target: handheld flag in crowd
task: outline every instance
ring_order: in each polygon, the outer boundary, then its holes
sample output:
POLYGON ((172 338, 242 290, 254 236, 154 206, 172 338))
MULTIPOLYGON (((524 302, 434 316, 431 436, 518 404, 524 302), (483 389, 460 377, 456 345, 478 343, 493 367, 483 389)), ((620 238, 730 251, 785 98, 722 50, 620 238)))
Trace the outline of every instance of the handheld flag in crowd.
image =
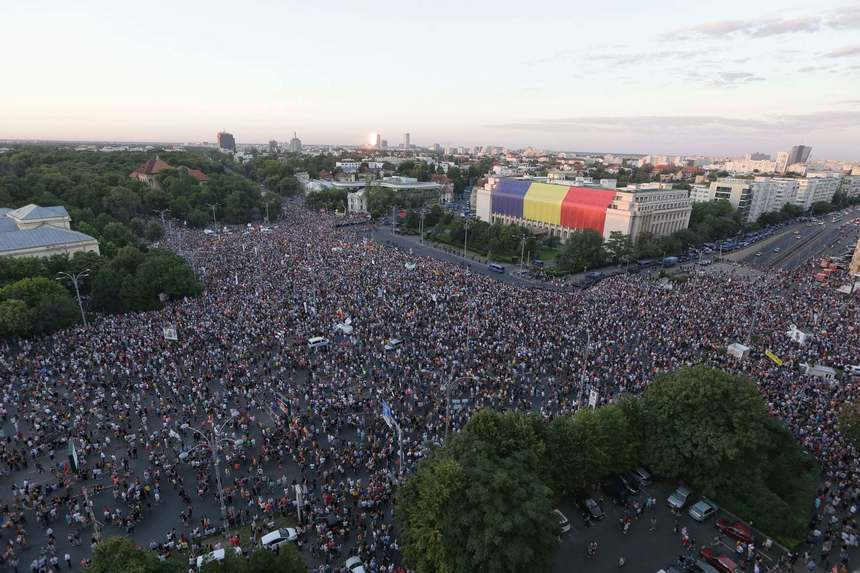
POLYGON ((765 355, 769 358, 778 366, 782 366, 783 362, 781 359, 770 350, 769 349, 765 351, 765 355))
POLYGON ((390 405, 386 401, 382 401, 382 417, 383 419, 390 429, 394 429, 396 425, 390 405))
POLYGON ((274 400, 277 407, 284 415, 289 416, 290 411, 289 408, 289 404, 283 396, 277 395, 274 400))

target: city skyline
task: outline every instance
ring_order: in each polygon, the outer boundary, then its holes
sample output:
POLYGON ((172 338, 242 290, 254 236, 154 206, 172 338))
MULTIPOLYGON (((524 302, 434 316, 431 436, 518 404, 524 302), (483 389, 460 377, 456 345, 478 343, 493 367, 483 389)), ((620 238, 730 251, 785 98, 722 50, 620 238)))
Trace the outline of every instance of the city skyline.
POLYGON ((408 130, 413 145, 492 145, 560 150, 603 150, 621 153, 740 155, 757 151, 773 153, 803 141, 815 148, 814 158, 860 160, 860 42, 860 8, 843 1, 824 1, 815 10, 801 2, 724 3, 718 16, 708 8, 665 0, 643 7, 626 0, 607 8, 547 2, 532 7, 528 17, 512 2, 424 5, 383 2, 365 9, 340 2, 324 8, 296 3, 251 2, 240 13, 228 2, 170 4, 152 1, 149 10, 92 1, 69 5, 48 1, 0 7, 0 30, 8 44, 21 47, 10 62, 9 78, 17 78, 17 86, 0 94, 0 139, 135 141, 213 141, 218 129, 227 128, 239 143, 286 141, 295 130, 306 144, 363 144, 371 132, 383 133, 393 147, 408 130))

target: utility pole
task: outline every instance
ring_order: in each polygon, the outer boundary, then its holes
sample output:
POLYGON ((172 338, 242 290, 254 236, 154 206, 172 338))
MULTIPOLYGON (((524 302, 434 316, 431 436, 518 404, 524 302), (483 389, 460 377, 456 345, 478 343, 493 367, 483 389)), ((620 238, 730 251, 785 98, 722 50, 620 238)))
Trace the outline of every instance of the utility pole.
POLYGON ((424 222, 425 212, 423 208, 420 212, 420 242, 423 246, 424 242, 424 222))
POLYGON ((397 222, 396 217, 396 205, 392 205, 392 220, 391 218, 392 226, 392 236, 396 235, 396 226, 397 222))
POLYGON ((217 228, 216 209, 219 205, 218 203, 211 203, 207 205, 212 209, 213 215, 213 225, 217 228))
POLYGON ((464 224, 464 242, 463 255, 464 259, 467 258, 467 245, 468 233, 469 225, 470 227, 469 221, 465 221, 464 224))
POLYGON ((77 273, 67 272, 59 272, 56 280, 61 280, 65 278, 69 279, 72 283, 74 287, 83 323, 85 328, 89 326, 84 311, 82 301, 79 289, 79 284, 82 279, 89 276, 90 269, 85 269, 77 273))
POLYGON ((266 213, 266 221, 267 225, 268 225, 270 221, 269 218, 269 202, 267 202, 265 203, 266 213))

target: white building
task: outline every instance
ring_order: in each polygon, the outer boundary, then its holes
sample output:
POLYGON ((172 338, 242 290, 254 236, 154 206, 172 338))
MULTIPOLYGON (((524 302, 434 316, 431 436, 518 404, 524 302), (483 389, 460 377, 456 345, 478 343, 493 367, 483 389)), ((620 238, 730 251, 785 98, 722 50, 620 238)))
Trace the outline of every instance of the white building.
POLYGON ((836 192, 839 188, 841 181, 841 177, 828 174, 809 174, 811 176, 798 180, 798 188, 794 203, 806 210, 810 209, 813 204, 820 202, 830 202, 836 192))
POLYGON ((730 161, 724 164, 724 169, 730 173, 743 175, 756 173, 765 173, 767 174, 776 172, 776 162, 769 160, 754 160, 748 157, 741 160, 730 161))
POLYGON ((760 213, 772 212, 781 210, 783 206, 789 203, 793 203, 799 184, 799 180, 794 178, 784 178, 756 177, 753 183, 754 194, 763 196, 764 205, 760 213))
POLYGON ((0 208, 0 257, 47 257, 55 255, 71 255, 77 252, 91 252, 99 254, 98 240, 90 236, 70 229, 70 216, 64 207, 42 207, 32 204, 16 209, 0 208))
POLYGON ((686 190, 674 189, 669 186, 655 187, 655 184, 644 184, 640 186, 632 185, 618 190, 614 199, 607 209, 604 230, 604 239, 608 239, 614 230, 629 236, 635 244, 643 233, 648 233, 656 237, 668 236, 675 232, 688 228, 692 209, 692 205, 686 190))
POLYGON ((856 197, 860 197, 860 174, 856 175, 849 175, 842 178, 840 189, 846 196, 854 198, 856 197))
POLYGON ((290 140, 288 148, 289 152, 296 153, 300 153, 302 150, 302 144, 301 140, 297 136, 295 132, 293 138, 290 140))
POLYGON ((361 190, 349 193, 347 196, 347 207, 349 213, 361 213, 365 214, 368 213, 366 192, 365 188, 361 190))
POLYGON ((707 201, 726 200, 736 209, 741 213, 745 221, 751 222, 756 220, 760 214, 763 201, 759 198, 754 204, 753 199, 754 194, 752 185, 753 181, 749 179, 724 178, 720 178, 710 184, 707 201))
POLYGON ((345 173, 357 173, 361 166, 361 161, 337 161, 335 164, 337 168, 339 168, 345 173))

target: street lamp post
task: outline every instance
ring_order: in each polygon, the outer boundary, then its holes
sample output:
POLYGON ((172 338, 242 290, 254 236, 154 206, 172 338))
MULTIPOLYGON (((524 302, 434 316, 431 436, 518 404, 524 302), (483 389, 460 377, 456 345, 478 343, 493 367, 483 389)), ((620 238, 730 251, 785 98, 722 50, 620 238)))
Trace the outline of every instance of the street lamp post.
POLYGON ((228 520, 223 488, 220 473, 220 467, 221 461, 220 454, 224 441, 235 444, 236 440, 223 436, 223 431, 227 424, 233 422, 232 416, 216 429, 214 421, 210 417, 211 433, 209 434, 200 429, 187 425, 188 430, 189 429, 200 437, 201 442, 190 451, 203 446, 207 447, 212 453, 218 491, 220 507, 222 518, 222 529, 226 538, 228 529, 228 520))
POLYGON ((474 381, 480 381, 477 377, 470 375, 465 375, 449 380, 445 385, 446 409, 446 417, 445 438, 446 442, 450 431, 451 416, 450 413, 452 386, 458 385, 460 381, 466 379, 474 381))
POLYGON ((580 377, 580 389, 578 403, 578 410, 581 406, 584 395, 585 385, 586 371, 589 357, 590 349, 590 331, 587 331, 587 339, 585 351, 585 356, 582 367, 580 377))
POLYGON ((521 249, 520 266, 520 270, 521 274, 523 270, 524 252, 525 253, 524 249, 527 237, 527 235, 523 234, 521 238, 521 249))
POLYGON ((162 224, 162 228, 167 232, 168 236, 170 235, 170 230, 165 219, 165 214, 170 212, 170 209, 165 209, 157 210, 157 209, 152 211, 159 215, 162 224))
POLYGON ((470 226, 468 221, 464 221, 464 242, 463 255, 464 259, 467 258, 467 246, 468 232, 469 226, 470 226))
POLYGON ((217 229, 216 208, 220 205, 217 203, 209 203, 211 204, 206 204, 212 209, 213 215, 213 224, 217 229))
POLYGON ((72 283, 74 287, 83 323, 85 327, 88 327, 88 323, 84 311, 81 297, 79 289, 79 284, 82 279, 89 276, 90 269, 85 269, 76 273, 63 271, 58 273, 57 280, 65 278, 69 279, 72 283))

